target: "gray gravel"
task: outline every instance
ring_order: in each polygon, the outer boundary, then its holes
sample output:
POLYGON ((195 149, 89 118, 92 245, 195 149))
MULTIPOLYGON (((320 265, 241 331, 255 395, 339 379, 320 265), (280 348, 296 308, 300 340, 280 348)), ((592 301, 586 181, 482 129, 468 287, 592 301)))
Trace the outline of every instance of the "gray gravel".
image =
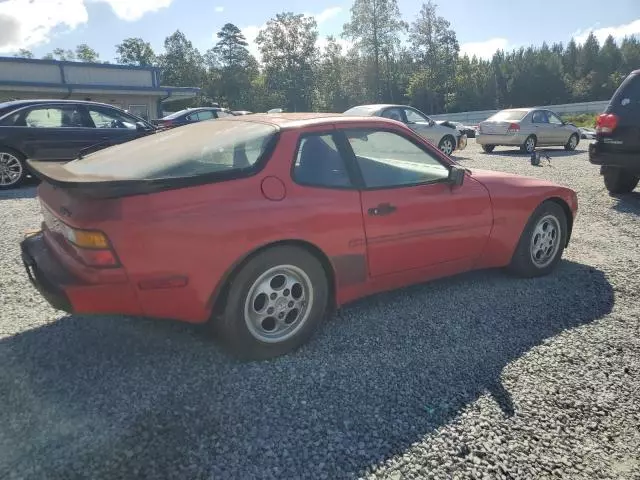
POLYGON ((535 280, 516 280, 498 271, 473 273, 374 297, 347 307, 326 323, 312 342, 296 353, 270 362, 243 364, 232 360, 195 328, 174 323, 119 317, 92 318, 65 316, 49 307, 28 284, 17 254, 21 232, 39 226, 39 211, 32 187, 0 194, 0 214, 4 220, 0 244, 0 478, 58 479, 169 478, 191 479, 306 478, 502 478, 640 479, 640 193, 614 199, 606 194, 596 168, 589 164, 582 143, 577 153, 552 152, 552 166, 532 167, 527 157, 501 148, 491 156, 480 152, 473 140, 461 156, 464 165, 520 173, 558 181, 578 189, 580 209, 571 246, 555 275, 535 280))

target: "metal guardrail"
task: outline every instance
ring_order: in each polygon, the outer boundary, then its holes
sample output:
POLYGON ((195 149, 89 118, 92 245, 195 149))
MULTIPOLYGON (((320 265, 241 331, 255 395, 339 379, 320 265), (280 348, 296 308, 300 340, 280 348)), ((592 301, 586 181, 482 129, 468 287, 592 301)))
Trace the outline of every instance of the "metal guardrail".
MULTIPOLYGON (((576 114, 601 113, 609 103, 609 99, 605 101, 583 102, 577 103, 539 106, 552 111, 560 115, 567 114, 576 114)), ((433 115, 428 115, 435 120, 449 120, 474 125, 488 118, 500 110, 484 110, 482 111, 474 111, 433 115)))

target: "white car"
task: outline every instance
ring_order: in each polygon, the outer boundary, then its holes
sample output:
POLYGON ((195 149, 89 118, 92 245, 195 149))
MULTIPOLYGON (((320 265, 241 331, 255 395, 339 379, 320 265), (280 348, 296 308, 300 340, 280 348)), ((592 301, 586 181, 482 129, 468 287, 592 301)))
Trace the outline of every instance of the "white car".
POLYGON ((467 136, 463 132, 456 128, 452 128, 444 125, 440 125, 419 110, 409 106, 404 105, 386 104, 374 104, 370 105, 362 105, 354 107, 342 113, 351 116, 378 116, 393 119, 404 123, 410 128, 421 136, 435 145, 445 154, 450 155, 455 151, 460 151, 467 147, 467 136))

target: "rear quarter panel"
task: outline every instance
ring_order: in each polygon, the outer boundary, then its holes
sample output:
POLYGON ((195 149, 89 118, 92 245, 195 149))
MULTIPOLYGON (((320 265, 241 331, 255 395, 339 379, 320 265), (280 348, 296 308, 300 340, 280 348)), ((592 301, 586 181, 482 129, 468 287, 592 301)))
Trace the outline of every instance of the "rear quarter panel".
POLYGON ((277 147, 264 170, 250 178, 120 199, 120 221, 103 224, 134 286, 143 280, 179 275, 188 277, 188 287, 169 290, 136 290, 145 315, 179 319, 192 322, 205 322, 209 317, 214 295, 233 269, 250 253, 262 247, 281 241, 301 240, 312 244, 327 255, 336 274, 337 289, 344 292, 362 285, 366 279, 366 262, 359 192, 296 186, 290 179, 290 170, 299 134, 293 131, 283 131, 277 147), (268 177, 270 182, 282 183, 287 196, 281 200, 269 200, 263 193, 263 180, 268 177))
POLYGON ((476 268, 487 268, 500 267, 508 265, 522 233, 532 213, 540 204, 546 200, 552 199, 560 203, 564 202, 571 213, 571 225, 575 219, 577 212, 577 198, 575 192, 570 188, 526 176, 517 176, 499 172, 474 170, 473 177, 486 186, 490 194, 494 215, 494 223, 491 234, 484 253, 476 268))

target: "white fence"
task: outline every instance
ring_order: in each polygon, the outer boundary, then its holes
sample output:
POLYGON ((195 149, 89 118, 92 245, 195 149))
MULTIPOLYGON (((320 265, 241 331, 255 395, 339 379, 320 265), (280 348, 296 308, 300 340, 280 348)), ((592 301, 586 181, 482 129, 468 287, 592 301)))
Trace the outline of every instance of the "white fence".
MULTIPOLYGON (((569 114, 602 113, 610 101, 605 101, 583 102, 579 103, 554 105, 549 105, 542 107, 552 111, 560 115, 569 114)), ((430 115, 434 120, 447 120, 459 122, 466 124, 474 125, 486 119, 499 110, 485 110, 483 111, 475 111, 455 113, 446 114, 430 115)))

